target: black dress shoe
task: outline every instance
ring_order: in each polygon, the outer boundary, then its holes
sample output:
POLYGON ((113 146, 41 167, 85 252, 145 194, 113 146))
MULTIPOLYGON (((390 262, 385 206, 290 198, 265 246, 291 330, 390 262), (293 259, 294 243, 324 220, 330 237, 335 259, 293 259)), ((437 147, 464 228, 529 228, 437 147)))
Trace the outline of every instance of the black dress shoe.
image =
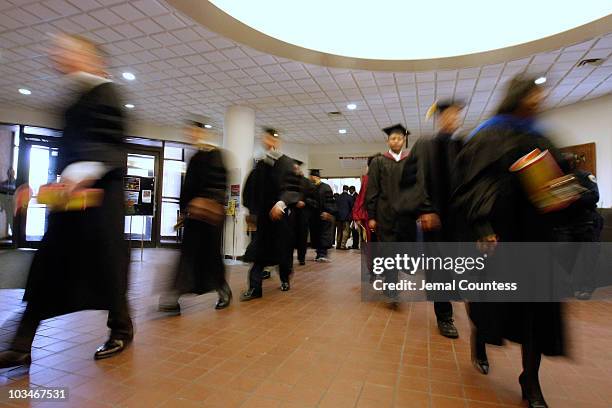
POLYGON ((539 384, 529 386, 522 373, 519 377, 519 382, 521 387, 522 397, 523 400, 527 400, 528 404, 528 408, 549 408, 544 398, 540 388, 539 384))
POLYGON ((223 292, 223 293, 219 298, 215 305, 215 309, 219 310, 222 309, 226 308, 230 305, 232 298, 232 294, 231 290, 228 292, 223 292))
POLYGON ((453 339, 455 339, 459 337, 458 332, 454 324, 452 319, 448 319, 444 320, 438 320, 437 323, 439 330, 440 334, 445 337, 453 339))
POLYGON ((262 271, 262 278, 261 276, 262 280, 264 280, 269 279, 271 276, 271 272, 267 270, 263 270, 265 271, 262 271))
POLYGON ((288 291, 290 290, 290 286, 289 282, 282 282, 280 288, 281 291, 288 291))
POLYGON ((471 334, 470 340, 471 348, 471 360, 473 365, 481 374, 486 375, 489 373, 490 368, 486 351, 486 343, 478 338, 475 330, 473 330, 471 334))
POLYGON ((262 297, 262 290, 260 289, 257 290, 252 288, 249 288, 249 289, 242 293, 240 297, 240 301, 248 301, 262 297))
POLYGON ((160 303, 158 307, 158 311, 164 313, 174 316, 177 316, 181 314, 181 309, 179 303, 171 304, 164 304, 160 303))
POLYGON ((120 353, 126 348, 129 342, 126 340, 114 339, 110 339, 97 349, 94 355, 94 359, 97 360, 108 358, 120 353))
POLYGON ((299 265, 300 265, 302 266, 306 264, 305 260, 299 260, 299 265))
POLYGON ((489 373, 489 364, 487 359, 472 358, 472 363, 476 370, 480 372, 481 374, 486 375, 489 373))
POLYGON ((5 368, 15 367, 22 366, 29 366, 31 363, 31 354, 26 352, 21 352, 13 350, 9 350, 0 352, 0 369, 5 368))

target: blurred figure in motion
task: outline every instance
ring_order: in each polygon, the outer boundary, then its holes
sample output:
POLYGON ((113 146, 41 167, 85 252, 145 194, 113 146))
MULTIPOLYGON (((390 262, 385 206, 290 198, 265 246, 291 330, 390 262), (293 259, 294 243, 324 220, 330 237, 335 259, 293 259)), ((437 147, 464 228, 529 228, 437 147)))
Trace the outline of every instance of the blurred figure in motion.
POLYGON ((588 244, 581 245, 575 244, 570 245, 562 252, 562 262, 570 276, 575 297, 580 300, 589 300, 596 286, 594 276, 596 263, 599 256, 599 246, 593 243, 600 241, 601 232, 603 227, 603 219, 597 210, 597 204, 599 200, 599 191, 596 177, 589 172, 578 168, 579 162, 578 156, 569 152, 563 155, 569 169, 585 191, 580 196, 580 198, 556 214, 557 218, 555 231, 557 240, 561 242, 583 242, 588 244))
POLYGON ((230 305, 232 293, 225 276, 225 270, 221 251, 222 241, 222 231, 225 214, 224 204, 227 185, 227 173, 221 150, 212 145, 206 143, 206 133, 201 123, 190 122, 185 130, 192 143, 198 146, 198 152, 190 159, 181 191, 180 204, 184 228, 180 260, 171 290, 160 297, 159 311, 173 314, 180 314, 179 298, 182 294, 193 293, 200 295, 216 290, 219 297, 214 309, 224 309, 230 305))
MULTIPOLYGON (((553 217, 538 211, 517 179, 517 175, 509 170, 513 163, 536 148, 549 151, 561 164, 560 156, 550 141, 537 129, 536 116, 544 96, 544 90, 534 82, 535 78, 518 76, 510 82, 507 92, 495 116, 478 126, 467 138, 467 142, 458 156, 456 170, 460 173, 458 186, 454 194, 455 203, 465 216, 471 233, 479 248, 485 252, 493 252, 498 241, 519 242, 550 242, 555 240, 553 217)), ((528 401, 529 407, 540 408, 547 407, 539 382, 539 369, 542 355, 556 356, 565 354, 564 325, 561 304, 557 302, 541 303, 477 303, 470 303, 469 315, 482 339, 491 344, 502 345, 504 339, 520 343, 522 348, 522 371, 519 380, 523 398, 528 401)))
POLYGON ((248 301, 262 297, 262 283, 264 268, 271 265, 279 265, 279 273, 281 281, 280 291, 286 291, 290 289, 290 278, 292 271, 295 232, 294 219, 291 213, 303 198, 301 191, 299 178, 294 169, 295 160, 279 152, 280 140, 274 129, 267 129, 264 134, 262 140, 266 153, 265 157, 259 161, 249 177, 248 189, 243 192, 244 197, 250 197, 250 213, 257 216, 257 238, 255 242, 255 260, 249 272, 249 288, 241 294, 241 301, 248 301))
POLYGON ((78 95, 64 113, 64 132, 62 137, 58 167, 63 185, 68 193, 74 193, 87 187, 104 191, 101 202, 81 210, 52 212, 49 216, 48 229, 32 262, 24 297, 27 305, 10 350, 0 353, 0 368, 31 363, 30 350, 40 320, 81 310, 96 309, 109 311, 107 324, 110 329, 110 336, 107 342, 96 350, 94 358, 99 359, 110 357, 122 351, 132 340, 133 330, 126 297, 129 264, 128 247, 124 237, 124 212, 123 179, 126 172, 126 153, 122 147, 125 121, 122 111, 122 105, 115 85, 106 76, 104 54, 98 46, 87 39, 71 35, 59 35, 56 39, 53 57, 58 68, 78 89, 78 95))
POLYGON ((328 255, 328 251, 333 245, 335 231, 334 218, 337 212, 337 208, 332 189, 329 185, 321 181, 320 169, 310 169, 310 179, 314 186, 314 197, 316 208, 313 208, 313 212, 311 216, 310 230, 311 236, 311 243, 316 252, 315 262, 330 262, 328 255))
MULTIPOLYGON (((462 142, 456 134, 460 126, 461 111, 464 105, 461 101, 444 100, 435 102, 427 113, 428 117, 435 116, 438 132, 433 138, 422 138, 418 140, 412 150, 412 154, 416 161, 421 183, 415 183, 412 188, 423 188, 424 199, 417 212, 419 222, 425 242, 450 242, 458 240, 454 216, 451 211, 452 171, 457 156, 462 146, 462 142)), ((449 338, 458 338, 459 334, 453 322, 453 308, 450 301, 432 299, 434 303, 434 309, 440 334, 449 338)), ((426 271, 432 281, 447 281, 452 276, 431 271, 426 271)), ((459 300, 459 295, 446 291, 442 297, 459 300)), ((435 251, 436 246, 429 246, 430 250, 435 251)), ((404 171, 408 170, 411 166, 405 166, 404 171)), ((437 252, 432 256, 440 256, 437 252)))
POLYGON ((296 159, 296 164, 294 165, 294 169, 300 180, 300 187, 303 195, 303 199, 297 203, 294 213, 295 217, 296 237, 296 246, 299 265, 305 265, 305 258, 307 250, 308 232, 308 228, 310 220, 310 216, 312 208, 314 191, 314 186, 310 180, 305 177, 300 166, 304 163, 296 159))

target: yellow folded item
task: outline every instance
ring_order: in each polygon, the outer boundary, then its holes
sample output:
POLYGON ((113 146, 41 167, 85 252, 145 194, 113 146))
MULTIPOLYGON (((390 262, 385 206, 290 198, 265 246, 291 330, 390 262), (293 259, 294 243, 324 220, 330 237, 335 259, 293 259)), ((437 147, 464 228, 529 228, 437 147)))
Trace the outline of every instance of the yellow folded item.
POLYGON ((81 211, 93 207, 99 207, 102 203, 104 192, 102 189, 92 189, 94 188, 80 189, 69 193, 66 185, 61 183, 52 183, 40 187, 37 199, 39 203, 48 205, 52 211, 81 211))

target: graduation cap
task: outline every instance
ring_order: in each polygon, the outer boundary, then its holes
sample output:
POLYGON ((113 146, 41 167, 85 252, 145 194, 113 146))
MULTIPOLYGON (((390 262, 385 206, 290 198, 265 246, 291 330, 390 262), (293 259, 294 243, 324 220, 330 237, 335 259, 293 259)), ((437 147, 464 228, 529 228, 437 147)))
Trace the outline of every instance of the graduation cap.
POLYGON ((280 138, 278 132, 275 130, 271 128, 265 128, 264 131, 269 135, 275 138, 280 138))
POLYGON ((397 133, 404 135, 402 136, 407 136, 411 133, 401 124, 396 124, 383 129, 382 129, 384 133, 386 133, 388 137, 392 134, 397 133))
POLYGON ((406 138, 406 147, 408 147, 408 140, 407 136, 410 135, 410 131, 405 128, 402 124, 396 124, 383 129, 382 129, 385 134, 386 132, 388 138, 393 134, 398 133, 396 134, 400 134, 406 138))
POLYGON ((320 170, 322 169, 310 169, 309 172, 310 176, 320 177, 320 170))
POLYGON ((299 166, 303 165, 303 161, 302 161, 298 159, 294 159, 295 164, 297 164, 299 166))
POLYGON ((462 110, 465 105, 464 101, 447 99, 448 100, 435 101, 428 110, 426 114, 426 119, 429 119, 435 113, 439 114, 443 112, 447 109, 454 106, 462 110))

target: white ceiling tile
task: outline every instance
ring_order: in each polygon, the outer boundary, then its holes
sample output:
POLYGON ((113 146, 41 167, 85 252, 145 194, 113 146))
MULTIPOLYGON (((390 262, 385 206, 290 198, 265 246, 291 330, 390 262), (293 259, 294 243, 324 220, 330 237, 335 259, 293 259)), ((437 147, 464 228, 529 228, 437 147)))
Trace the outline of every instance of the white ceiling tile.
POLYGON ((159 33, 165 30, 160 25, 149 19, 144 19, 146 20, 141 20, 133 22, 132 24, 141 31, 146 34, 150 35, 155 33, 159 33))

